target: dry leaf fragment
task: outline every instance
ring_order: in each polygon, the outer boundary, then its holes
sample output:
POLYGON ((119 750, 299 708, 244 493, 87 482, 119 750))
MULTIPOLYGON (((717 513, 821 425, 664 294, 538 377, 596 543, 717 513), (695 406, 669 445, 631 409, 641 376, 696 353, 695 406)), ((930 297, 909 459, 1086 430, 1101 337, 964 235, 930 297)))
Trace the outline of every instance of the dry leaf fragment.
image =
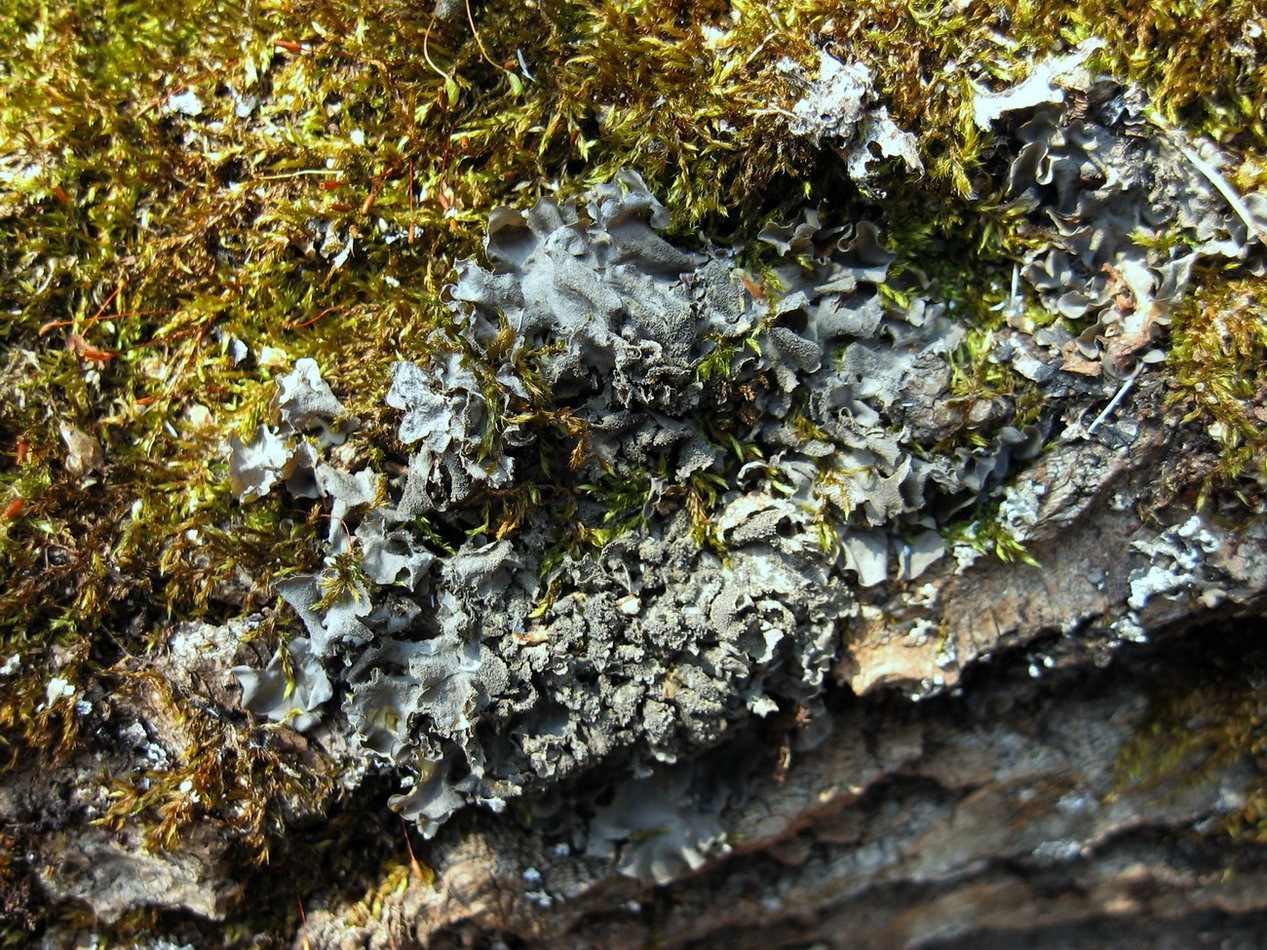
POLYGON ((64 423, 59 423, 59 431, 67 447, 67 455, 64 461, 67 471, 76 476, 83 476, 89 472, 103 469, 105 464, 103 451, 98 441, 77 427, 64 423))

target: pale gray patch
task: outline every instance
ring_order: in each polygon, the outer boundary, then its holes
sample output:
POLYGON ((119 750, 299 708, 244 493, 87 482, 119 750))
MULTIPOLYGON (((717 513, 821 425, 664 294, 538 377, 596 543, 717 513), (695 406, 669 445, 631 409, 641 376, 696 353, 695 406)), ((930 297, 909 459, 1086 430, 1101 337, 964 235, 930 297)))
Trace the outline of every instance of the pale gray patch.
POLYGON ((1044 383, 1053 377, 1060 369, 1060 361, 1056 359, 1044 359, 1040 349, 1033 342, 1031 336, 1019 335, 1001 336, 992 358, 999 362, 1008 364, 1018 373, 1026 378, 1039 383, 1044 383))
MULTIPOLYGON (((910 170, 923 170, 915 136, 898 128, 889 115, 887 108, 875 102, 874 77, 869 67, 860 63, 843 64, 825 52, 820 52, 818 77, 808 83, 804 95, 792 106, 788 124, 791 135, 810 139, 815 145, 830 144, 842 155, 850 176, 857 181, 865 181, 872 177, 871 164, 879 158, 890 157, 901 158, 910 170)), ((785 62, 784 70, 794 74, 795 66, 785 62)))
POLYGON ((355 509, 369 508, 379 497, 382 490, 382 475, 366 469, 354 474, 347 473, 321 461, 315 468, 315 478, 319 494, 330 499, 331 507, 327 539, 333 551, 341 551, 348 541, 345 518, 355 509))
POLYGON ((298 360, 292 372, 278 379, 274 407, 279 420, 277 427, 261 426, 245 444, 235 435, 229 436, 229 489, 237 499, 244 502, 255 500, 267 494, 280 482, 285 481, 287 490, 297 497, 320 497, 323 488, 316 482, 317 450, 304 436, 314 438, 317 447, 323 449, 342 444, 359 421, 347 414, 324 381, 314 360, 305 358, 298 360))
POLYGON ((452 758, 456 753, 451 751, 448 756, 443 756, 437 760, 424 759, 420 761, 420 773, 411 789, 390 799, 388 804, 401 815, 415 823, 424 837, 430 838, 455 812, 469 804, 470 796, 462 792, 451 778, 452 758))
POLYGON ((284 485, 287 492, 297 498, 322 498, 322 491, 316 476, 316 470, 320 460, 320 456, 315 446, 306 439, 300 439, 290 448, 290 460, 286 467, 284 485))
POLYGON ((420 591, 435 559, 432 553, 419 545, 413 534, 406 530, 388 530, 387 520, 381 517, 367 518, 356 528, 355 535, 362 553, 362 567, 370 580, 381 586, 401 585, 411 591, 420 591))
POLYGON ((328 606, 323 606, 326 589, 335 579, 335 571, 329 567, 315 575, 297 575, 277 582, 275 586, 277 591, 296 612, 304 623, 311 639, 312 649, 317 656, 326 657, 333 655, 337 646, 344 644, 363 644, 372 639, 372 633, 360 620, 372 611, 369 591, 358 583, 328 606))
POLYGON ((405 410, 398 433, 403 443, 416 445, 402 497, 398 506, 403 518, 446 508, 466 500, 479 486, 500 487, 508 483, 512 474, 512 458, 485 440, 490 413, 476 377, 464 364, 458 353, 439 351, 424 368, 405 361, 393 365, 393 381, 385 399, 390 406, 405 410))
POLYGON ((445 577, 453 587, 468 590, 477 597, 487 597, 504 588, 510 571, 516 566, 517 560, 510 542, 504 540, 477 547, 466 547, 443 561, 445 577))
POLYGON ((229 454, 228 486, 231 493, 241 502, 254 501, 268 494, 284 477, 291 455, 284 440, 270 427, 261 426, 249 442, 243 443, 235 433, 228 438, 229 454))
POLYGON ((901 158, 911 171, 923 171, 923 164, 919 154, 916 137, 911 133, 901 130, 891 118, 886 107, 880 106, 864 118, 858 144, 845 158, 850 177, 857 181, 865 181, 872 177, 871 165, 879 158, 901 158))
POLYGON ((297 731, 304 732, 314 727, 322 718, 318 708, 333 697, 333 687, 319 658, 312 652, 308 638, 298 637, 279 648, 264 670, 256 670, 242 665, 231 670, 242 686, 241 705, 252 712, 278 722, 285 723, 297 731), (281 649, 289 650, 293 676, 293 688, 288 683, 282 660, 281 649))
POLYGON ((308 358, 298 359, 293 370, 279 379, 275 404, 279 419, 279 430, 283 435, 296 434, 311 434, 321 446, 340 445, 356 425, 356 420, 347 418, 345 409, 322 378, 315 360, 308 358))
POLYGON ((1044 104, 1058 104, 1065 101, 1065 88, 1077 81, 1085 70, 1080 69, 1092 53, 1104 47, 1104 41, 1098 38, 1090 38, 1082 43, 1072 52, 1064 56, 1047 59, 1036 63, 1028 77, 1013 87, 993 93, 978 86, 973 102, 974 120, 979 127, 986 130, 1005 113, 1027 109, 1044 104))
POLYGON ((871 93, 873 74, 866 65, 858 63, 844 64, 822 51, 819 62, 819 74, 816 80, 810 82, 803 98, 792 106, 789 129, 793 135, 806 137, 818 144, 824 139, 851 139, 856 133, 856 128, 866 111, 865 101, 871 93))
POLYGON ((620 785, 611 804, 599 808, 590 824, 586 856, 611 859, 619 855, 616 866, 621 873, 651 883, 664 883, 703 866, 706 861, 721 850, 724 843, 724 830, 718 813, 697 804, 687 793, 693 770, 688 766, 658 772, 654 777, 626 782, 620 785))
POLYGON ((791 253, 811 253, 814 249, 814 240, 821 229, 821 220, 816 210, 807 208, 802 210, 800 219, 787 225, 778 225, 770 222, 756 235, 759 239, 771 244, 783 255, 791 253))
POLYGON ((419 823, 420 831, 428 838, 458 808, 475 799, 489 804, 500 801, 481 789, 485 770, 484 751, 473 736, 481 710, 508 688, 506 664, 485 646, 447 634, 422 642, 385 641, 385 647, 368 649, 349 673, 353 694, 344 707, 361 747, 388 760, 410 765, 420 774, 412 791, 393 800, 394 807, 419 823), (459 779, 453 776, 457 765, 465 774, 459 779))
POLYGON ((878 531, 852 531, 841 540, 846 567, 856 573, 859 583, 864 587, 876 586, 888 580, 889 544, 888 536, 878 531))
POLYGON ((202 114, 204 107, 201 99, 194 90, 188 89, 178 94, 168 96, 165 102, 166 111, 191 117, 196 117, 202 114))
MULTIPOLYGON (((1155 344, 1174 304, 1186 288, 1193 264, 1203 256, 1246 261, 1251 272, 1264 268, 1259 232, 1250 207, 1267 207, 1267 198, 1235 196, 1218 170, 1225 161, 1210 142, 1189 142, 1181 132, 1159 127, 1142 91, 1107 81, 1081 84, 1089 107, 1076 114, 1063 105, 1064 92, 1039 95, 1041 82, 1006 108, 1010 112, 1039 107, 1016 133, 1021 145, 1009 167, 1009 190, 1018 202, 1033 209, 1035 224, 1047 226, 1052 241, 1029 254, 1022 273, 1048 310, 1070 319, 1091 319, 1065 364, 1082 373, 1099 372, 1079 365, 1079 361, 1102 362, 1104 374, 1122 378, 1141 360, 1148 362, 1161 358, 1155 344)), ((1034 76, 1058 76, 1074 59, 1040 65, 1034 76)), ((1030 359, 1017 365, 1018 371, 1041 375, 1048 371, 1030 359)))
POLYGON ((708 752, 689 763, 656 769, 651 774, 618 784, 613 801, 597 807, 585 835, 585 855, 615 861, 619 872, 649 884, 663 883, 702 867, 707 861, 730 851, 720 818, 727 807, 742 802, 744 788, 756 760, 749 737, 739 735, 729 748, 708 752))
POLYGON ((899 576, 904 580, 912 580, 917 578, 946 554, 945 542, 938 531, 927 530, 919 533, 909 540, 900 543, 898 555, 899 576))

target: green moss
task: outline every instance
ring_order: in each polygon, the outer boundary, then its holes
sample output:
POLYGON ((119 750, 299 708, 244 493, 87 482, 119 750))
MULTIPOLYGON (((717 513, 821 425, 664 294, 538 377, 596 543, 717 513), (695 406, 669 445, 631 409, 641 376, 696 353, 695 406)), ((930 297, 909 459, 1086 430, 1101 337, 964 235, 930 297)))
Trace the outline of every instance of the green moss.
POLYGON ((1258 281, 1248 279, 1215 281, 1192 299, 1175 315, 1169 359, 1172 371, 1168 378, 1172 393, 1169 403, 1185 423, 1198 421, 1217 445, 1219 462, 1199 478, 1198 508, 1215 493, 1239 493, 1243 504, 1259 504, 1267 485, 1267 310, 1258 281))
MULTIPOLYGON (((1038 410, 1019 383, 982 356, 1001 288, 1032 237, 989 183, 990 141, 971 121, 971 81, 995 86, 1020 78, 1035 56, 1095 33, 1110 40, 1097 62, 1150 88, 1162 114, 1247 156, 1233 179, 1242 188, 1263 180, 1266 39, 1246 30, 1258 10, 1253 0, 926 2, 875 0, 850 6, 819 0, 684 3, 679 0, 494 0, 444 23, 413 0, 256 0, 251 3, 76 1, 14 8, 0 26, 0 206, 0 503, 0 661, 19 658, 0 698, 0 764, 33 755, 46 762, 91 750, 95 741, 66 701, 46 702, 53 674, 83 693, 120 688, 122 658, 143 671, 171 618, 218 619, 271 604, 274 578, 314 567, 322 512, 273 497, 239 508, 224 489, 222 442, 268 417, 272 378, 300 356, 314 356, 339 396, 364 422, 354 444, 368 460, 399 452, 382 399, 392 358, 423 358, 450 321, 440 291, 461 258, 478 255, 489 208, 557 191, 568 195, 629 165, 671 209, 675 234, 750 235, 807 200, 845 218, 861 199, 834 159, 786 138, 780 113, 800 95, 794 73, 812 76, 820 46, 869 65, 898 125, 917 131, 927 176, 913 182, 893 168, 867 199, 901 261, 919 261, 973 331, 958 362, 963 397, 1011 396, 1021 417, 1038 410), (100 461, 74 457, 62 433, 72 426, 100 447, 100 461), (229 601, 218 594, 243 575, 250 588, 229 601)), ((1261 466, 1262 311, 1246 284, 1175 318, 1176 407, 1218 422, 1226 461, 1217 478, 1241 491, 1261 466)), ((287 752, 252 753, 247 729, 209 722, 174 693, 197 737, 176 776, 153 776, 149 795, 119 787, 112 820, 140 823, 163 846, 194 821, 229 821, 238 777, 261 781, 260 808, 236 832, 259 853, 279 831, 265 772, 295 767, 287 752), (195 779, 203 807, 181 802, 179 786, 195 779)), ((593 526, 576 521, 576 499, 552 491, 559 459, 584 452, 584 433, 555 413, 543 388, 524 411, 550 433, 533 486, 483 503, 482 522, 499 537, 543 507, 568 523, 559 551, 597 545, 636 519, 648 487, 640 482, 596 486, 607 513, 593 526)), ((714 544, 709 514, 723 485, 681 485, 702 543, 714 544)), ((720 388, 734 354, 720 347, 699 378, 720 388)), ((751 446, 733 445, 736 460, 752 460, 751 446)))
MULTIPOLYGON (((1152 796, 1160 800, 1208 784, 1240 762, 1252 764, 1242 804, 1219 821, 1219 831, 1241 841, 1267 843, 1267 692, 1264 688, 1267 661, 1259 644, 1235 639, 1242 650, 1204 649, 1153 684, 1149 706, 1132 739, 1120 750, 1114 777, 1115 793, 1152 796)), ((1209 630, 1203 633, 1212 640, 1231 636, 1233 631, 1209 630)))
POLYGON ((995 557, 1007 563, 1019 562, 1038 569, 1042 566, 1027 550, 1024 545, 1002 522, 999 517, 1001 502, 987 502, 980 505, 969 519, 948 526, 941 532, 948 545, 964 544, 981 554, 995 557))
POLYGON ((219 826, 228 840, 237 842, 241 855, 254 863, 267 862, 272 843, 282 833, 284 812, 301 813, 318 807, 332 791, 333 767, 318 754, 297 762, 285 738, 276 728, 245 729, 228 722, 182 694, 157 675, 146 673, 121 678, 119 693, 145 693, 148 704, 158 703, 160 717, 170 720, 185 746, 175 750, 176 763, 123 776, 102 777, 110 791, 111 804, 99 823, 117 829, 140 819, 146 827, 145 844, 153 850, 178 848, 182 833, 196 823, 219 826))

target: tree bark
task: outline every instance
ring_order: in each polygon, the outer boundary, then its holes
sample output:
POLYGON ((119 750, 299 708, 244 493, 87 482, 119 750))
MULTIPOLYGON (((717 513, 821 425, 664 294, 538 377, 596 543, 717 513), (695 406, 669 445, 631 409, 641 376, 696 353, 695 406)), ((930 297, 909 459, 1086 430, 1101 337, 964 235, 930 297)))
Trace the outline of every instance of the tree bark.
MULTIPOLYGON (((595 947, 820 946, 848 948, 1066 946, 1258 946, 1267 934, 1267 849, 1224 832, 1226 817, 1242 808, 1261 775, 1254 761, 1235 754, 1185 778, 1203 756, 1186 756, 1146 782, 1125 773, 1122 752, 1156 725, 1158 703, 1202 682, 1200 670, 1243 651, 1246 670, 1260 659, 1261 647, 1237 624, 1252 623, 1267 596, 1267 531, 1261 521, 1229 525, 1201 517, 1175 499, 1201 460, 1200 432, 1168 426, 1159 411, 1164 382, 1146 383, 1122 409, 1123 428, 1094 439, 1075 428, 1012 482, 1038 499, 1017 529, 1038 566, 988 556, 944 560, 918 581, 881 587, 846 640, 828 697, 830 736, 815 745, 790 720, 731 739, 756 766, 745 800, 722 815, 727 844, 697 870, 655 887, 619 875, 609 861, 576 855, 509 814, 472 813, 419 852, 420 865, 351 894, 334 887, 312 890, 296 880, 309 911, 294 935, 296 947, 505 946, 595 947)), ((176 931, 200 943, 242 902, 241 871, 223 835, 195 833, 174 850, 150 852, 134 832, 112 832, 84 820, 104 804, 80 800, 91 773, 134 768, 137 758, 187 747, 192 740, 156 691, 141 688, 111 702, 111 719, 142 724, 131 744, 116 743, 113 761, 74 761, 59 771, 27 771, 1 789, 0 811, 43 831, 27 861, 35 888, 52 900, 82 902, 107 921, 143 905, 178 912, 176 931)), ((177 638, 163 669, 209 704, 236 704, 229 668, 243 630, 194 625, 177 638)), ((338 814, 333 786, 318 808, 291 816, 298 836, 338 814)), ((321 744, 284 730, 299 756, 335 756, 321 744)), ((342 807, 380 812, 382 802, 362 790, 342 807)), ((266 876, 304 873, 283 859, 266 876)), ((379 846, 400 855, 389 825, 379 846)))

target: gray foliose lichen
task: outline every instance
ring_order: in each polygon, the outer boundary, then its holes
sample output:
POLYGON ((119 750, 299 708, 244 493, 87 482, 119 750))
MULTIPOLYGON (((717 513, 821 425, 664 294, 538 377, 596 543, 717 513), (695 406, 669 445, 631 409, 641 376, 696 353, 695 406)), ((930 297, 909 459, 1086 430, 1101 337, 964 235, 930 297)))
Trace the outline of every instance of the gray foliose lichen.
MULTIPOLYGON (((893 258, 870 220, 825 228, 814 211, 758 235, 779 255, 760 275, 741 270, 731 248, 686 249, 664 240, 667 212, 629 170, 575 202, 541 201, 528 210, 498 209, 489 219, 485 264, 466 261, 450 291, 453 331, 432 341, 426 363, 397 362, 386 404, 402 412, 398 438, 411 450, 403 474, 333 461, 332 449, 354 425, 309 360, 282 381, 277 426, 231 448, 231 486, 246 501, 279 486, 329 504, 326 568, 277 585, 307 629, 287 647, 299 688, 278 690, 279 661, 261 673, 242 672, 248 709, 310 729, 321 707, 366 755, 405 776, 393 806, 430 836, 461 807, 531 795, 542 828, 552 825, 549 788, 601 764, 633 771, 639 781, 593 809, 591 827, 555 821, 593 855, 614 853, 628 872, 663 880, 720 845, 715 815, 741 786, 744 768, 705 768, 699 755, 755 717, 790 709, 811 720, 864 588, 919 575, 945 553, 939 528, 1000 486, 1012 468, 1039 451, 1047 428, 997 426, 976 444, 926 451, 950 431, 931 409, 950 379, 950 355, 966 333, 914 267, 892 274, 893 258), (514 497, 524 502, 510 523, 489 525, 484 501, 514 497)), ((1067 315, 1099 314, 1085 339, 1048 329, 1037 363, 1056 374, 1069 354, 1120 361, 1146 351, 1158 316, 1180 291, 1197 254, 1243 257, 1256 235, 1163 137, 1141 138, 1139 94, 1116 85, 1093 87, 1093 108, 1074 114, 1055 96, 1026 103, 1004 150, 1012 192, 1053 235, 1022 271, 1043 303, 1067 315), (1184 251, 1142 248, 1130 236, 1166 219, 1197 235, 1184 251)), ((991 120, 1022 108, 991 100, 991 120)))
POLYGON ((1075 374, 1123 376, 1140 362, 1160 362, 1165 354, 1153 346, 1200 259, 1213 257, 1244 262, 1250 273, 1264 274, 1263 244, 1267 237, 1267 194, 1237 195, 1223 175, 1227 162, 1212 142, 1192 140, 1157 117, 1142 89, 1087 74, 1083 62, 1102 43, 1090 40, 1072 54, 1040 64, 1029 79, 1005 93, 979 93, 975 104, 977 123, 985 128, 1005 116, 1015 125, 1005 189, 1015 207, 1026 209, 1048 239, 1028 254, 1020 272, 1050 313, 1085 323, 1083 331, 1062 343, 1060 367, 1075 374))
MULTIPOLYGON (((1009 457, 1034 441, 1009 431, 987 448, 951 457, 925 457, 907 445, 894 411, 906 378, 930 360, 944 361, 963 333, 933 301, 894 306, 877 290, 892 260, 871 223, 824 230, 811 212, 795 225, 762 233, 785 254, 765 279, 780 291, 762 291, 723 249, 685 251, 659 237, 666 213, 633 172, 592 190, 583 205, 544 201, 527 211, 500 210, 490 221, 486 267, 467 261, 451 293, 462 351, 439 344, 427 364, 396 363, 386 403, 403 411, 398 437, 412 450, 404 476, 342 471, 324 458, 319 442, 343 414, 320 380, 279 408, 279 432, 316 431, 319 441, 284 438, 270 430, 233 452, 244 499, 283 479, 330 502, 327 570, 284 580, 277 589, 307 625, 308 637, 290 643, 293 670, 317 656, 338 682, 342 710, 362 749, 416 776, 395 806, 429 833, 468 801, 497 805, 611 757, 667 762, 714 743, 739 722, 790 704, 814 707, 854 600, 845 576, 873 585, 887 579, 893 557, 915 541, 927 564, 936 552, 935 498, 962 500, 997 483, 1009 457), (546 409, 565 412, 582 449, 555 467, 582 521, 601 524, 611 502, 599 485, 633 485, 639 493, 631 527, 591 554, 566 552, 547 564, 560 539, 548 508, 529 511, 518 529, 501 538, 476 530, 447 552, 433 542, 434 524, 462 525, 472 500, 542 476, 546 409), (715 492, 706 543, 691 512, 692 485, 715 492), (338 559, 351 555, 357 570, 340 588, 338 559), (726 410, 737 413, 724 435, 708 421, 726 410)), ((284 701, 274 694, 271 670, 242 676, 257 712, 310 726, 308 699, 326 695, 306 682, 284 701)), ((293 375, 309 380, 314 366, 302 360, 293 375)))

